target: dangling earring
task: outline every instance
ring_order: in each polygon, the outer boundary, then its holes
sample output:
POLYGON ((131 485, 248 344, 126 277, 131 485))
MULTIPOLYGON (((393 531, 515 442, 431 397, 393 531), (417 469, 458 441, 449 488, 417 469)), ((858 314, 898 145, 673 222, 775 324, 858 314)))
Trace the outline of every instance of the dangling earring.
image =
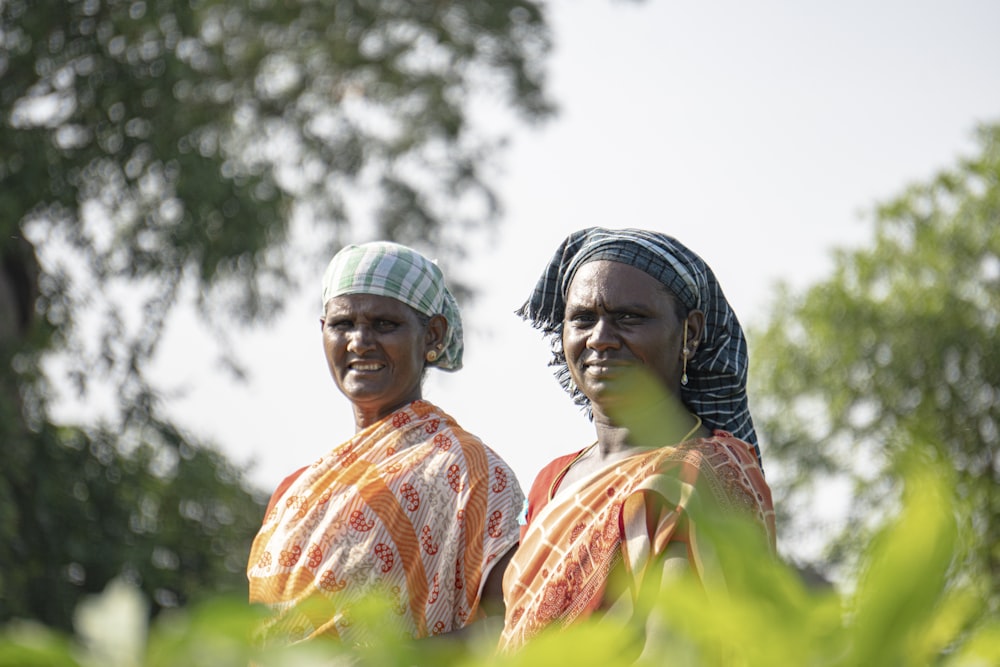
POLYGON ((683 366, 682 368, 681 385, 685 387, 688 383, 688 378, 686 370, 687 368, 688 357, 690 353, 687 342, 688 330, 687 324, 688 320, 685 317, 684 324, 682 359, 683 366))

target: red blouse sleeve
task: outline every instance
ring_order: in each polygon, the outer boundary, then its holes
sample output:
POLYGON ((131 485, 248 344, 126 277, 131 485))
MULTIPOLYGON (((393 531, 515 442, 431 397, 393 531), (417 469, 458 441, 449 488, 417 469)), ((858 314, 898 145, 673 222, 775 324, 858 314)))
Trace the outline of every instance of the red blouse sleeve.
POLYGON ((528 506, 524 525, 520 527, 522 540, 525 533, 533 518, 551 499, 550 491, 555 491, 567 467, 581 452, 575 452, 555 459, 542 468, 534 480, 527 496, 528 506))

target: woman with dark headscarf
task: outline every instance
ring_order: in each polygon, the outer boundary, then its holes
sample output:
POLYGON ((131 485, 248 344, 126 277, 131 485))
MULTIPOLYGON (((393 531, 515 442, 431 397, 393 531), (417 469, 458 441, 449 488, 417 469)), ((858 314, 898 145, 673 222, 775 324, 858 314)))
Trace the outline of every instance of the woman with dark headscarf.
POLYGON ((551 338, 557 379, 595 423, 596 443, 547 464, 532 485, 522 541, 503 578, 506 616, 501 648, 511 651, 547 627, 564 625, 613 608, 633 615, 644 576, 681 571, 702 575, 702 548, 691 511, 695 503, 749 516, 773 549, 774 516, 770 493, 764 478, 746 395, 747 350, 743 332, 712 272, 700 257, 671 237, 646 230, 590 228, 571 234, 557 251, 519 314, 551 338), (628 586, 609 584, 613 572, 620 569, 627 573, 628 586))
POLYGON ((377 592, 389 596, 393 612, 380 624, 382 633, 393 628, 406 637, 419 638, 460 630, 488 612, 487 597, 497 602, 492 612, 502 614, 499 582, 518 539, 517 517, 524 499, 510 466, 440 408, 422 399, 422 379, 429 366, 452 372, 462 367, 463 340, 460 313, 438 266, 415 251, 391 242, 346 246, 331 260, 323 279, 321 327, 327 364, 338 388, 353 403, 355 434, 282 482, 272 496, 263 524, 253 544, 248 565, 251 601, 269 606, 273 613, 265 633, 271 642, 289 643, 322 635, 334 636, 351 645, 370 640, 352 614, 357 604, 377 592))

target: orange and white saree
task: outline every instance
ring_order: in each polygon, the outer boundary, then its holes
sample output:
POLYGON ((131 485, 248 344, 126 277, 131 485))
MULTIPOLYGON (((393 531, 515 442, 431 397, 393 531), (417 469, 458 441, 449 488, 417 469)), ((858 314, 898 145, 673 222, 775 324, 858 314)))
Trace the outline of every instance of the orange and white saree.
POLYGON ((524 498, 513 472, 502 459, 433 404, 417 400, 352 437, 306 469, 275 499, 253 544, 248 565, 251 602, 266 604, 274 614, 265 631, 269 641, 294 642, 329 633, 355 645, 367 641, 358 625, 352 622, 352 606, 375 592, 392 596, 393 616, 384 621, 413 639, 451 631, 476 619, 482 585, 495 561, 519 541, 517 518, 524 498), (321 600, 323 613, 317 613, 311 602, 321 600))
POLYGON ((500 648, 506 652, 515 649, 549 626, 565 626, 616 603, 606 599, 606 586, 611 569, 621 560, 633 583, 641 580, 647 566, 673 542, 686 543, 688 560, 696 574, 701 575, 702 561, 698 533, 690 512, 692 504, 710 502, 718 511, 743 513, 759 524, 773 548, 775 529, 771 496, 752 446, 718 429, 712 437, 688 441, 678 446, 644 451, 616 462, 552 496, 550 501, 534 514, 515 555, 508 566, 503 582, 506 616, 500 648))

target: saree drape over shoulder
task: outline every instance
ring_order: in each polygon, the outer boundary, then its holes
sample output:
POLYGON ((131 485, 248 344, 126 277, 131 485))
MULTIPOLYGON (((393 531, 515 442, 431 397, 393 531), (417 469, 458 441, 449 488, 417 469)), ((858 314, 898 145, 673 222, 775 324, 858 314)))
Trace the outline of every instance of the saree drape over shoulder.
POLYGON ((506 651, 518 648, 547 626, 565 626, 615 602, 605 598, 608 575, 618 561, 622 561, 634 588, 641 580, 647 566, 673 542, 686 543, 688 559, 696 575, 702 575, 702 547, 691 507, 711 505, 714 511, 743 513, 759 524, 772 548, 774 544, 774 515, 770 492, 759 466, 753 446, 718 429, 712 437, 688 441, 678 446, 644 451, 616 462, 562 490, 534 515, 504 576, 506 620, 499 648, 506 651))
POLYGON ((366 641, 352 620, 351 607, 365 596, 377 592, 391 596, 395 617, 385 621, 415 639, 461 628, 477 617, 482 584, 495 561, 519 541, 517 518, 524 498, 513 472, 502 459, 433 404, 417 400, 362 431, 311 465, 275 499, 252 546, 248 567, 251 602, 265 604, 274 612, 266 630, 268 641, 293 642, 328 633, 354 645, 366 641), (321 615, 308 602, 318 598, 325 604, 321 615))

